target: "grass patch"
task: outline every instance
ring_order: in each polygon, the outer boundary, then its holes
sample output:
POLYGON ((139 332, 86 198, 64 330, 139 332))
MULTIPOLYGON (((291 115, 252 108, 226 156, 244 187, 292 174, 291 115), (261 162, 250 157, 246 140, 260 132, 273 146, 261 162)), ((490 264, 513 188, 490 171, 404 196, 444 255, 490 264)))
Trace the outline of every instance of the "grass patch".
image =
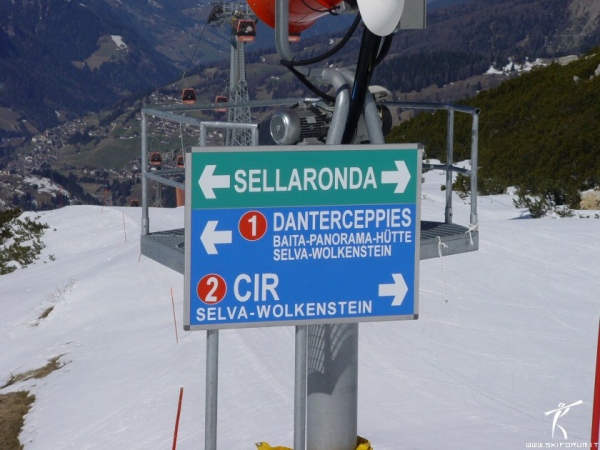
MULTIPOLYGON (((23 448, 19 441, 19 436, 24 424, 24 418, 35 400, 35 396, 26 391, 17 391, 5 394, 0 394, 0 449, 5 450, 22 450, 23 448)), ((11 375, 9 380, 1 389, 19 382, 31 379, 41 379, 65 365, 58 362, 60 355, 51 359, 45 366, 16 375, 11 375)))
POLYGON ((39 320, 47 318, 54 308, 54 306, 50 306, 40 314, 39 318, 38 318, 39 320))
POLYGON ((19 435, 24 424, 24 417, 28 412, 31 406, 35 400, 35 396, 26 391, 19 391, 0 395, 0 448, 4 450, 22 450, 23 448, 19 441, 19 435))
POLYGON ((88 58, 85 62, 92 70, 97 69, 107 62, 113 62, 119 59, 123 52, 118 49, 117 45, 110 36, 101 36, 98 40, 99 49, 88 58))
POLYGON ((63 355, 60 355, 53 358, 44 366, 40 368, 27 371, 16 375, 12 375, 6 384, 0 387, 0 389, 10 386, 19 382, 31 379, 39 379, 43 378, 47 376, 55 370, 59 369, 65 365, 58 362, 59 358, 63 355))
MULTIPOLYGON (((42 311, 32 324, 32 326, 38 326, 41 321, 49 316, 55 307, 55 304, 65 301, 73 289, 75 283, 75 279, 71 279, 66 285, 61 288, 57 287, 55 291, 49 295, 49 299, 53 304, 42 311)), ((56 259, 54 255, 50 255, 49 258, 52 262, 56 259)))

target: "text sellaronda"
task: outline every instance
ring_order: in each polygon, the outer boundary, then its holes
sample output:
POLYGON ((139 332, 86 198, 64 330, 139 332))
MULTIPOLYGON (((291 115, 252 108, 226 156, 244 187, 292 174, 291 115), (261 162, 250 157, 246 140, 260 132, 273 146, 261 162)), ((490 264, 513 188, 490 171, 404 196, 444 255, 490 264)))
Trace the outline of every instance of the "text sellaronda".
POLYGON ((411 244, 414 238, 412 230, 406 230, 412 223, 411 209, 407 208, 377 208, 373 209, 302 211, 285 213, 275 212, 273 216, 273 242, 273 260, 278 261, 286 261, 316 259, 337 259, 383 257, 392 256, 394 244, 411 244))
POLYGON ((267 169, 237 170, 234 175, 234 188, 238 193, 251 192, 281 192, 304 191, 350 190, 365 189, 377 189, 377 183, 374 170, 370 166, 363 174, 363 169, 358 167, 329 168, 325 167, 320 169, 313 168, 293 169, 286 177, 279 168, 274 171, 274 178, 267 169))

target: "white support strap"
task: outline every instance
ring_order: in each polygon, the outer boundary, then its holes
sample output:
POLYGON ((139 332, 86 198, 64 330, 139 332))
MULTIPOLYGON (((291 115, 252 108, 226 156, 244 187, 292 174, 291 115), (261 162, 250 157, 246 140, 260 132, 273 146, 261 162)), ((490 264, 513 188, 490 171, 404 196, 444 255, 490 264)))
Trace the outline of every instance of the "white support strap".
POLYGON ((472 247, 474 244, 472 237, 472 232, 477 231, 478 231, 478 223, 476 224, 470 224, 467 231, 464 233, 468 233, 469 234, 470 244, 472 247))
POLYGON ((443 248, 447 248, 448 246, 444 243, 442 241, 440 236, 437 236, 438 240, 438 252, 440 260, 440 266, 444 291, 444 296, 445 302, 448 302, 448 296, 447 287, 445 279, 444 269, 442 259, 442 252, 443 248))

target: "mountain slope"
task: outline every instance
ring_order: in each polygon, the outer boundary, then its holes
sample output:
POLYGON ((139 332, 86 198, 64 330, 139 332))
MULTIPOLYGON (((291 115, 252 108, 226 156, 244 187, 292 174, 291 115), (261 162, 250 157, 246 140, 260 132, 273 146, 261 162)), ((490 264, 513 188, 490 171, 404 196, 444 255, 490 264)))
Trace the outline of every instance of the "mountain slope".
MULTIPOLYGON (((489 450, 525 449, 536 443, 584 445, 590 437, 598 324, 600 248, 597 237, 600 219, 586 218, 527 220, 524 211, 512 208, 512 195, 479 197, 480 251, 420 262, 419 320, 413 321, 363 323, 359 332, 358 433, 371 441, 375 450, 446 449, 489 450), (565 441, 558 427, 553 438, 553 416, 544 413, 581 400, 556 422, 569 433, 565 441)), ((62 367, 43 379, 22 381, 0 389, 0 394, 22 390, 32 391, 36 398, 20 438, 26 450, 73 449, 102 450, 162 450, 172 447, 180 388, 184 389, 176 449, 181 450, 202 449, 204 438, 206 332, 183 332, 183 276, 139 254, 140 208, 110 208, 73 206, 43 213, 40 220, 51 226, 44 237, 46 247, 38 263, 0 278, 2 309, 0 316, 0 387, 13 376, 39 367, 57 356, 62 367), (39 317, 52 306, 46 318, 39 317)), ((258 441, 293 447, 294 327, 223 330, 219 335, 219 387, 218 448, 251 450, 258 441)), ((424 220, 443 217, 445 175, 433 170, 424 174, 422 212, 424 220)), ((183 225, 183 209, 150 209, 153 230, 177 228, 183 225)), ((467 223, 470 208, 455 195, 453 211, 456 223, 467 223)))
MULTIPOLYGON (((228 28, 203 27, 213 5, 187 0, 124 1, 116 0, 85 0, 81 2, 66 2, 62 0, 5 1, 0 6, 0 136, 27 136, 89 112, 107 108, 123 97, 133 93, 137 96, 178 79, 183 71, 195 74, 221 60, 229 59, 228 28), (122 47, 110 36, 117 36, 127 47, 122 47)), ((401 31, 395 37, 389 55, 374 73, 373 82, 396 92, 418 91, 430 85, 441 85, 480 74, 493 62, 504 65, 509 57, 517 59, 578 53, 600 42, 597 6, 589 0, 516 0, 444 1, 430 3, 427 30, 401 31)), ((306 32, 298 47, 298 56, 318 54, 328 47, 328 40, 339 35, 334 29, 350 19, 328 17, 306 32)), ((265 51, 264 46, 273 46, 273 31, 260 24, 258 42, 248 47, 248 61, 259 61, 261 56, 274 50, 265 51)), ((326 63, 349 66, 356 62, 360 33, 356 33, 345 49, 326 63)), ((219 94, 227 79, 226 69, 220 73, 219 92, 203 92, 202 79, 198 85, 201 94, 211 98, 219 94)), ((256 86, 258 82, 249 67, 249 85, 256 86)), ((250 94, 269 88, 261 85, 250 94)))
POLYGON ((44 129, 55 125, 60 121, 109 106, 125 95, 165 84, 176 76, 177 72, 170 61, 155 50, 122 19, 102 0, 84 2, 67 2, 60 0, 37 0, 30 2, 3 2, 0 6, 0 46, 3 56, 0 60, 0 77, 4 86, 0 94, 0 106, 10 109, 19 113, 38 129, 44 129), (110 36, 120 36, 117 42, 110 36))

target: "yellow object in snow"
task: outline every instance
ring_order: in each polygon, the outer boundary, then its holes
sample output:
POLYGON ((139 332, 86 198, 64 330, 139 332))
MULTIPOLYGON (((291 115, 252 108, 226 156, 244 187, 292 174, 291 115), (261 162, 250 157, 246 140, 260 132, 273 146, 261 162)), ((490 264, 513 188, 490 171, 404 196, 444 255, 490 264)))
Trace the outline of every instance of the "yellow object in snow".
POLYGON ((373 448, 371 446, 369 441, 359 436, 357 438, 357 449, 355 450, 373 450, 373 448))
POLYGON ((258 450, 293 450, 290 448, 281 446, 273 447, 266 442, 259 442, 255 444, 258 450))
MULTIPOLYGON (((255 444, 258 450, 293 450, 293 449, 286 447, 281 446, 273 447, 266 442, 259 442, 255 444)), ((357 450, 374 450, 371 446, 369 441, 359 436, 357 438, 357 450)))

